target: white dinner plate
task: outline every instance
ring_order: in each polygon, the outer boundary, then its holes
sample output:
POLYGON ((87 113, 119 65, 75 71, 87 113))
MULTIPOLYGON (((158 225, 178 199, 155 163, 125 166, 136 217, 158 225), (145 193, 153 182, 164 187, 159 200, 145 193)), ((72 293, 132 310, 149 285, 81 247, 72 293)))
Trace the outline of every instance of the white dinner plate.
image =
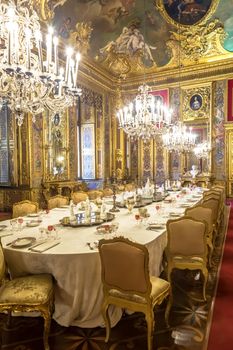
POLYGON ((36 240, 36 238, 34 237, 23 237, 16 239, 13 243, 12 241, 11 247, 16 248, 23 248, 31 246, 36 240))
POLYGON ((28 227, 35 227, 39 226, 40 222, 38 221, 34 221, 30 222, 27 222, 26 225, 28 227))
POLYGON ((181 215, 179 213, 171 212, 169 214, 170 217, 178 217, 181 215))
POLYGON ((148 228, 152 230, 155 229, 162 229, 166 226, 162 224, 157 223, 159 224, 149 224, 148 228))

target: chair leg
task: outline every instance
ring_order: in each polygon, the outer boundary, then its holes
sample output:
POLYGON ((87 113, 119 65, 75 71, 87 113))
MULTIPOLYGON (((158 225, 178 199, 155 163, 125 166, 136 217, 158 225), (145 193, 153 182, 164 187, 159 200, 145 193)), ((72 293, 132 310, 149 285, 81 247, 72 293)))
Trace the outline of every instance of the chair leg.
POLYGON ((153 350, 153 340, 154 322, 154 313, 152 308, 150 308, 146 313, 147 331, 147 338, 148 350, 153 350))
POLYGON ((7 313, 7 320, 6 324, 7 328, 10 328, 11 326, 11 310, 8 310, 7 313))
POLYGON ((173 298, 172 289, 170 286, 170 293, 168 299, 166 308, 165 313, 165 321, 168 328, 169 326, 169 319, 171 307, 173 303, 173 298))
POLYGON ((104 302, 102 308, 102 313, 104 320, 106 328, 106 333, 105 342, 107 343, 109 339, 110 335, 111 325, 109 316, 108 311, 108 306, 109 306, 108 302, 104 302))
POLYGON ((206 289, 208 278, 208 271, 207 269, 203 269, 202 272, 204 277, 203 290, 203 297, 206 302, 206 289))
POLYGON ((208 259, 209 267, 212 267, 212 261, 213 249, 213 245, 211 241, 209 239, 208 244, 208 259))
POLYGON ((45 350, 49 350, 50 349, 48 341, 49 334, 51 322, 51 314, 48 312, 45 312, 41 313, 41 314, 44 319, 44 327, 43 338, 44 348, 45 350))

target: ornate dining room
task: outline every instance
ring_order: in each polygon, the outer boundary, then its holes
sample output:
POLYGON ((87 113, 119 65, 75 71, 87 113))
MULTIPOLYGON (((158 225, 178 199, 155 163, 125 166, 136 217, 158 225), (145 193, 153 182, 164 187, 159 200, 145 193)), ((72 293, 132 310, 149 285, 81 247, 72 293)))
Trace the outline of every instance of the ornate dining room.
POLYGON ((0 0, 0 281, 0 347, 6 350, 205 350, 232 350, 231 321, 233 317, 232 289, 233 195, 233 29, 232 0, 0 0))

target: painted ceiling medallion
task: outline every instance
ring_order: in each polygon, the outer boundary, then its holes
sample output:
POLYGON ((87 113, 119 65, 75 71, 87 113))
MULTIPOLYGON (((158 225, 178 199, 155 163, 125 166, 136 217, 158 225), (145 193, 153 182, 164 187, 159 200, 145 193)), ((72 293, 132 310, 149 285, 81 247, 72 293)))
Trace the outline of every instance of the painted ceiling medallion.
POLYGON ((163 0, 156 0, 156 7, 161 13, 167 22, 177 27, 180 26, 182 27, 191 26, 206 22, 212 15, 215 11, 218 5, 219 0, 163 0))

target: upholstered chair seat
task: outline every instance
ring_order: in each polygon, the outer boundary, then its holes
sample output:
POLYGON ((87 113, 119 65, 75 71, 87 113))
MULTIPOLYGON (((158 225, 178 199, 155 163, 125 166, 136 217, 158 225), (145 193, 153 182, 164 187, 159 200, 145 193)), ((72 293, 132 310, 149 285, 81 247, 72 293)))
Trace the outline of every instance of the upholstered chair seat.
MULTIPOLYGON (((152 303, 156 300, 160 298, 161 295, 164 299, 164 292, 168 291, 170 287, 170 284, 166 281, 160 278, 154 276, 150 276, 150 280, 152 287, 150 297, 152 301, 152 303)), ((110 295, 124 299, 130 300, 131 301, 138 302, 146 304, 147 300, 141 296, 140 296, 136 294, 129 294, 121 292, 120 291, 115 289, 111 289, 110 291, 109 289, 109 295, 110 295)))
POLYGON ((30 275, 26 277, 22 277, 16 278, 12 280, 6 281, 0 289, 0 309, 2 304, 14 304, 18 305, 22 304, 30 306, 30 305, 34 305, 38 304, 38 305, 47 303, 50 296, 53 291, 53 285, 52 276, 48 274, 43 274, 39 275, 30 275))
POLYGON ((1 244, 0 247, 0 280, 1 284, 0 291, 0 312, 8 312, 8 320, 10 321, 11 312, 39 312, 44 319, 44 333, 43 335, 44 349, 49 350, 48 338, 52 314, 54 306, 53 302, 54 296, 53 277, 49 274, 29 275, 15 278, 11 280, 6 279, 6 270, 4 256, 1 244))

